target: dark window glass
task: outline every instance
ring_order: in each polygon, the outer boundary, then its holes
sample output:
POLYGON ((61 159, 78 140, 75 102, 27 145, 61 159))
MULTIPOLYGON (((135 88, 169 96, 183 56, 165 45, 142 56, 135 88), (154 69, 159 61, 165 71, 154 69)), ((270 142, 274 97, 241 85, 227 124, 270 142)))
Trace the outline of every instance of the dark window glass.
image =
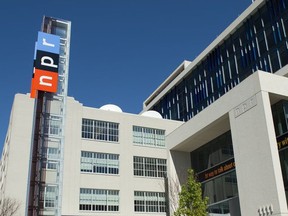
POLYGON ((212 167, 222 162, 234 157, 233 150, 231 135, 231 134, 230 130, 224 134, 220 136, 201 147, 192 152, 191 153, 191 157, 192 167, 195 171, 197 173, 212 167))
POLYGON ((288 51, 286 46, 281 46, 280 49, 280 56, 282 67, 283 67, 288 64, 288 51))
POLYGON ((284 134, 288 131, 287 127, 288 109, 288 102, 286 101, 280 101, 272 106, 272 111, 274 124, 276 135, 276 136, 280 136, 284 134))
POLYGON ((202 184, 203 197, 204 196, 209 198, 209 204, 214 203, 231 198, 237 196, 238 196, 238 190, 237 183, 236 172, 235 170, 229 173, 213 179, 202 184))
POLYGON ((274 50, 270 52, 270 56, 272 67, 272 71, 274 72, 278 70, 279 70, 280 66, 279 61, 278 54, 276 49, 274 49, 274 50))

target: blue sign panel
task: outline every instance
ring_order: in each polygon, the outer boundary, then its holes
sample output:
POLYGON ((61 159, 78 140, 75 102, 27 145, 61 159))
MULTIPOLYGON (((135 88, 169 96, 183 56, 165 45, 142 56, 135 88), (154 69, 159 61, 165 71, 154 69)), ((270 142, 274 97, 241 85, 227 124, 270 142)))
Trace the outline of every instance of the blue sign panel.
POLYGON ((60 36, 50 34, 42 32, 38 32, 37 49, 38 50, 39 50, 56 54, 59 54, 60 48, 60 36))

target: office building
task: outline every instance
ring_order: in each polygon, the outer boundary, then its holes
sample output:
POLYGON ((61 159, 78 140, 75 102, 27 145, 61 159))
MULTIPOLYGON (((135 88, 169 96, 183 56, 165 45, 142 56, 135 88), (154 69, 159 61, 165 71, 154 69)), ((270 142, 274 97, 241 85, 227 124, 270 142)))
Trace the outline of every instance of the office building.
MULTIPOLYGON (((40 150, 45 156, 41 168, 42 177, 45 181, 40 204, 42 215, 152 215, 172 215, 175 206, 173 188, 185 182, 185 173, 189 167, 194 169, 203 187, 203 195, 209 197, 208 211, 211 216, 219 215, 244 216, 256 215, 263 216, 271 215, 284 216, 288 215, 287 205, 288 183, 287 155, 288 137, 288 78, 288 0, 256 0, 195 59, 191 62, 185 61, 143 102, 143 110, 140 115, 123 113, 119 107, 111 105, 105 106, 100 109, 86 107, 72 98, 66 97, 64 122, 51 118, 43 126, 43 136, 47 138, 40 150), (64 145, 59 145, 54 136, 60 134, 64 145), (62 181, 56 180, 59 174, 63 175, 62 181), (169 181, 163 181, 166 174, 169 181), (161 115, 165 119, 160 119, 157 113, 161 115)), ((6 193, 23 201, 27 200, 29 176, 28 172, 33 116, 34 100, 27 95, 17 94, 15 98, 1 161, 1 171, 0 184, 2 196, 6 193), (15 173, 15 158, 23 159, 23 168, 15 173), (18 178, 26 180, 17 185, 13 184, 18 178), (19 122, 25 122, 32 126, 24 128, 19 122), (19 103, 23 104, 20 110, 19 103)), ((61 107, 55 97, 49 111, 51 117, 61 107)))
POLYGON ((167 145, 171 155, 171 168, 170 174, 181 180, 181 169, 186 165, 185 169, 191 167, 195 170, 203 186, 204 195, 209 197, 209 212, 222 215, 288 215, 286 197, 288 188, 287 177, 287 97, 288 52, 287 47, 288 21, 288 2, 284 0, 256 0, 193 61, 189 64, 183 63, 156 90, 144 103, 144 110, 155 110, 162 114, 163 118, 185 121, 185 123, 167 137, 167 145))
MULTIPOLYGON (((152 112, 147 112, 142 115, 134 115, 121 112, 120 108, 114 105, 107 105, 99 109, 86 107, 68 96, 66 107, 66 117, 63 177, 61 208, 61 215, 108 215, 132 215, 138 213, 149 216, 153 211, 165 215, 166 209, 164 176, 167 169, 167 154, 165 142, 165 137, 183 122, 160 119, 152 112), (150 199, 150 204, 143 202, 150 199)), ((34 101, 29 95, 17 94, 14 101, 4 150, 2 156, 1 188, 2 197, 9 196, 21 201, 21 210, 18 215, 25 215, 25 202, 28 191, 27 186, 30 151, 34 101), (22 121, 28 126, 23 127, 22 121), (21 169, 18 167, 21 160, 21 169)), ((43 212, 39 215, 55 215, 55 209, 58 199, 55 181, 59 167, 59 155, 57 138, 52 137, 62 130, 57 121, 50 121, 47 125, 45 135, 49 136, 48 147, 43 148, 43 154, 47 155, 45 161, 42 165, 45 172, 45 185, 42 202, 43 212)))

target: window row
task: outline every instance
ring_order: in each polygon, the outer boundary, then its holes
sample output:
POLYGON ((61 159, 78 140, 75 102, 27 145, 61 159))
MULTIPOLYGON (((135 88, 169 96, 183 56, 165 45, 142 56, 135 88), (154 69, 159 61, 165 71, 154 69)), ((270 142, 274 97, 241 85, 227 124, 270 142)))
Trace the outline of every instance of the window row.
POLYGON ((165 147, 165 130, 149 128, 137 126, 133 126, 133 143, 140 145, 156 147, 165 147))
POLYGON ((165 193, 157 192, 151 192, 135 191, 134 194, 134 211, 137 212, 166 212, 166 208, 165 193))
POLYGON ((111 190, 95 189, 91 189, 81 188, 80 191, 79 210, 88 211, 119 211, 119 191, 117 190, 111 190))
POLYGON ((103 141, 118 142, 119 138, 119 123, 101 121, 88 119, 82 119, 82 138, 92 139, 97 140, 103 141))
MULTIPOLYGON (((119 202, 120 204, 119 190, 92 189, 86 188, 80 188, 79 206, 79 210, 84 211, 104 211, 115 212, 119 211, 119 202)), ((134 212, 166 212, 166 204, 165 193, 161 192, 152 192, 134 191, 134 212)))
POLYGON ((115 154, 99 153, 82 151, 81 154, 81 172, 90 173, 94 173, 113 174, 119 174, 119 155, 115 154))
POLYGON ((166 159, 151 158, 145 157, 140 157, 134 156, 133 160, 134 170, 134 175, 137 176, 156 177, 165 177, 167 169, 166 160, 166 159))
MULTIPOLYGON (((119 154, 113 154, 93 152, 83 151, 81 153, 81 162, 80 166, 81 172, 86 173, 114 174, 119 174, 119 154)), ((133 156, 133 167, 135 176, 158 177, 165 177, 167 170, 166 159, 153 158, 133 156)))
MULTIPOLYGON (((89 139, 105 141, 114 142, 119 142, 119 123, 101 121, 89 119, 82 119, 82 138, 89 139)), ((137 145, 149 146, 154 147, 165 147, 165 130, 137 126, 133 126, 133 143, 137 145)))

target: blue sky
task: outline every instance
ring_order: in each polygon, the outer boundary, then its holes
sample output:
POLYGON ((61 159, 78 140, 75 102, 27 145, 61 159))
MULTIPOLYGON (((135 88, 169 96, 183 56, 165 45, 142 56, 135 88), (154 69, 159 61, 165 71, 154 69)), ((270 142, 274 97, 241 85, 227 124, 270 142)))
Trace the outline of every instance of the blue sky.
POLYGON ((0 54, 1 73, 0 84, 1 88, 0 95, 0 150, 5 139, 11 108, 15 93, 29 93, 32 71, 34 46, 41 23, 43 15, 61 18, 72 21, 72 32, 71 39, 69 89, 68 94, 85 105, 98 108, 105 104, 112 103, 121 107, 124 112, 137 113, 141 111, 143 102, 169 75, 184 60, 192 60, 198 55, 238 16, 251 4, 251 0, 239 0, 235 1, 223 0, 208 0, 204 1, 186 0, 53 0, 46 1, 40 0, 10 0, 0 2, 1 49, 0 54))

